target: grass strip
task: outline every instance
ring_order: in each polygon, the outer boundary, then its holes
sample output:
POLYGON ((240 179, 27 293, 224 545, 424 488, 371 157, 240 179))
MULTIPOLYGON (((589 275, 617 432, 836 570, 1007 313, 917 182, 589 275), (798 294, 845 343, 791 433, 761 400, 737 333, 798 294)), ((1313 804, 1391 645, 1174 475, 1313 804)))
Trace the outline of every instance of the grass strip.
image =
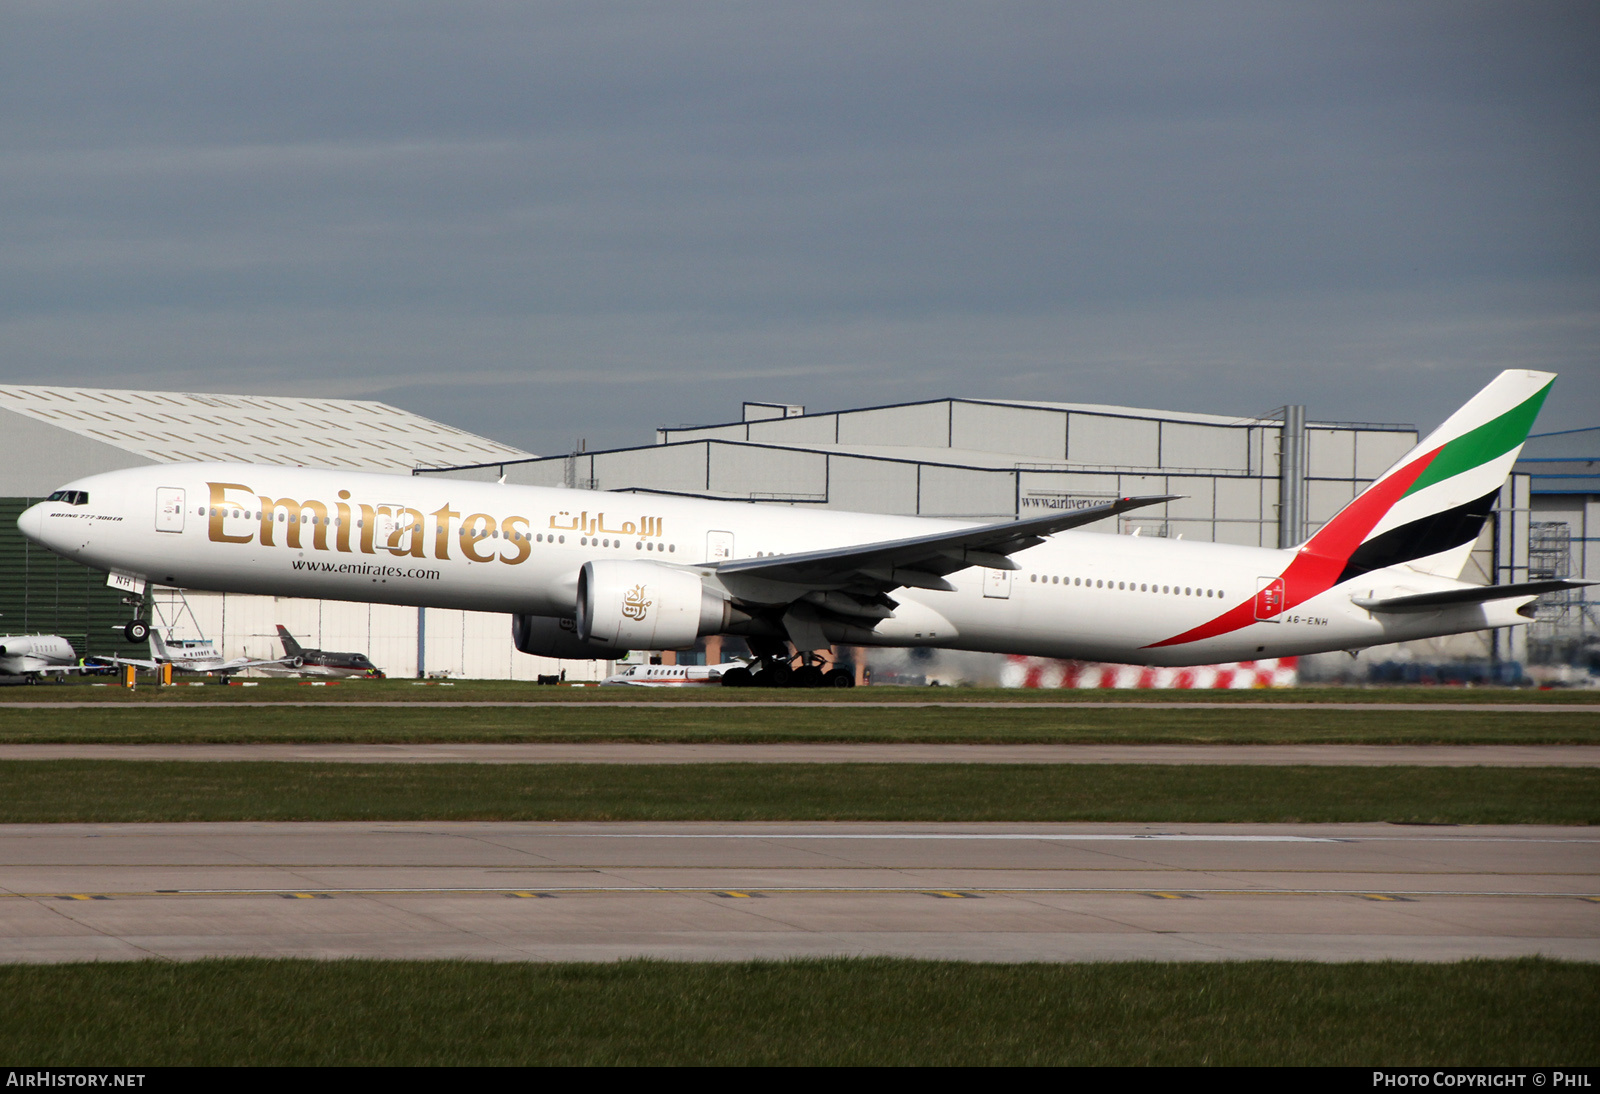
POLYGON ((1292 710, 1239 709, 1155 710, 1110 705, 1088 709, 901 707, 875 708, 690 708, 653 705, 641 708, 428 708, 338 707, 186 709, 115 706, 68 709, 0 709, 0 743, 201 743, 646 742, 770 743, 775 742, 1156 743, 1570 744, 1600 743, 1600 714, 1585 711, 1520 713, 1485 708, 1482 712, 1326 710, 1313 706, 1292 710))
POLYGON ((1596 703, 1600 696, 1586 690, 1455 687, 1317 687, 1260 689, 1026 689, 880 686, 856 689, 752 689, 613 687, 543 687, 523 681, 485 680, 438 681, 352 680, 316 684, 292 680, 252 680, 253 686, 222 686, 215 680, 195 681, 179 676, 179 687, 158 687, 151 681, 133 690, 76 679, 60 685, 0 687, 0 708, 9 702, 89 701, 136 706, 153 702, 283 701, 288 703, 370 701, 441 702, 560 702, 578 705, 621 701, 672 704, 687 702, 849 703, 870 702, 892 705, 925 703, 1002 702, 1022 705, 1058 702, 1096 702, 1114 706, 1159 703, 1226 703, 1244 706, 1263 703, 1405 703, 1420 706, 1442 703, 1567 705, 1596 703))
POLYGON ((829 821, 1383 822, 1445 824, 1600 824, 1600 770, 1570 768, 1310 767, 1111 765, 859 764, 524 765, 90 761, 0 762, 0 823, 226 821, 520 820, 525 821, 829 821))
POLYGON ((0 1058, 24 1066, 601 1064, 1092 1065, 1593 1066, 1600 1058, 1600 967, 1537 959, 1449 964, 1248 962, 994 965, 882 959, 715 964, 630 961, 610 964, 245 960, 0 967, 0 1058))

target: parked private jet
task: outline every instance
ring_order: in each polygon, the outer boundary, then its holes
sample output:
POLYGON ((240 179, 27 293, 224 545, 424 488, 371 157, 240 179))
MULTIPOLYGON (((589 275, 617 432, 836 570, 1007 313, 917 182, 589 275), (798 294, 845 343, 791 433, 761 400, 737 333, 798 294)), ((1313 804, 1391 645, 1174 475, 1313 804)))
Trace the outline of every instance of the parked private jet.
POLYGON ((931 647, 1153 665, 1211 664, 1331 651, 1525 623, 1536 595, 1594 582, 1556 579, 1482 588, 1458 578, 1555 377, 1548 373, 1514 369, 1501 374, 1304 542, 1284 550, 1077 531, 1090 523, 1171 500, 1172 496, 1128 497, 1087 509, 996 523, 822 511, 696 499, 258 465, 170 464, 114 471, 78 479, 20 515, 26 537, 74 561, 169 587, 506 612, 518 650, 555 658, 614 659, 633 649, 680 649, 714 633, 742 636, 774 683, 787 678, 791 644, 804 653, 834 644, 931 647))
POLYGON ((364 653, 327 651, 302 647, 289 631, 281 624, 276 627, 285 655, 285 663, 261 669, 269 675, 290 675, 332 677, 364 677, 381 679, 385 676, 364 653))
MULTIPOLYGON (((625 666, 602 681, 602 686, 627 686, 660 687, 748 686, 753 677, 748 665, 741 660, 713 665, 660 665, 650 664, 625 666)), ((854 676, 840 668, 823 673, 819 665, 816 672, 825 677, 826 686, 848 687, 854 684, 854 676)), ((802 667, 799 672, 803 673, 807 670, 802 667)))
POLYGON ((63 679, 66 674, 97 670, 98 666, 80 664, 77 652, 66 638, 58 635, 0 635, 0 676, 24 678, 28 683, 34 683, 44 676, 53 675, 63 679))
POLYGON ((214 673, 224 677, 245 669, 285 664, 294 659, 260 660, 245 658, 225 659, 215 649, 213 642, 208 639, 165 639, 158 630, 150 630, 149 639, 154 651, 154 657, 148 660, 113 656, 99 659, 102 663, 116 666, 131 665, 147 669, 157 669, 160 665, 170 663, 175 671, 206 674, 214 673))

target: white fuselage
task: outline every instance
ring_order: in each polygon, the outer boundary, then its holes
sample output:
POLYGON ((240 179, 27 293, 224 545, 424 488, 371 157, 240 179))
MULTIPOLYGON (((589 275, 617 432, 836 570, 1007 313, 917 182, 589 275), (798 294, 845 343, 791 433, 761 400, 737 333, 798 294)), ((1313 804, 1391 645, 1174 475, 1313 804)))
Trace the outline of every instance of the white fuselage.
MULTIPOLYGON (((175 464, 103 473, 67 485, 88 495, 80 504, 41 502, 18 521, 27 536, 88 566, 184 588, 569 617, 574 611, 579 569, 589 560, 640 560, 684 567, 731 558, 821 550, 924 535, 970 522, 476 482, 453 479, 227 464, 175 464)), ((1327 651, 1520 623, 1515 610, 1526 598, 1403 616, 1375 616, 1351 603, 1351 596, 1400 595, 1459 587, 1460 583, 1396 566, 1318 593, 1265 620, 1244 609, 1261 587, 1285 573, 1295 551, 1066 531, 1014 556, 1019 572, 972 567, 949 576, 954 592, 897 588, 894 617, 849 640, 860 644, 931 647, 1166 665, 1199 664, 1327 651), (1231 610, 1250 617, 1211 637, 1156 647, 1231 610)))
POLYGON ((62 672, 77 666, 77 653, 68 640, 58 635, 6 635, 0 636, 0 676, 34 676, 56 672, 62 672))
POLYGON ((602 686, 687 687, 698 687, 720 685, 722 674, 732 670, 747 667, 738 661, 712 665, 633 665, 620 667, 619 671, 603 680, 602 686))

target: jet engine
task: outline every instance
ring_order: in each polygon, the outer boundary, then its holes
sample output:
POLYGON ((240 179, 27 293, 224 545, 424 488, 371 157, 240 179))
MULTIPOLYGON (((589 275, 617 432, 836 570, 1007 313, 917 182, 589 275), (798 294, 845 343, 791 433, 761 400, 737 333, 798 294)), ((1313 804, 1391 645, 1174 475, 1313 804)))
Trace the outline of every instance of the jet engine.
POLYGON ((692 645, 700 635, 721 633, 736 618, 744 618, 723 597, 707 589, 699 573, 648 561, 618 561, 586 562, 578 578, 576 628, 579 638, 627 649, 676 649, 692 645))
POLYGON ((600 642, 585 642, 577 636, 574 619, 518 614, 513 616, 513 637, 515 646, 521 653, 557 659, 582 660, 616 659, 625 655, 629 650, 615 648, 600 642))

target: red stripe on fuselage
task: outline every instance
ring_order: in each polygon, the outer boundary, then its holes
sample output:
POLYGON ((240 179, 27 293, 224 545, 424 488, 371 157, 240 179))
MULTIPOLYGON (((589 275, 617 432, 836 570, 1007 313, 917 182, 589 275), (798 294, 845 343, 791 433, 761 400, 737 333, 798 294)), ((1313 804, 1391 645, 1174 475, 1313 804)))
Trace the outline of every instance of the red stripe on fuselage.
MULTIPOLYGON (((1283 612, 1330 589, 1353 552, 1365 540, 1382 517, 1405 493, 1440 452, 1442 445, 1364 491, 1299 549, 1282 575, 1284 586, 1283 612)), ((1189 643, 1238 630, 1255 622, 1255 595, 1212 620, 1179 635, 1144 647, 1152 648, 1189 643)))

